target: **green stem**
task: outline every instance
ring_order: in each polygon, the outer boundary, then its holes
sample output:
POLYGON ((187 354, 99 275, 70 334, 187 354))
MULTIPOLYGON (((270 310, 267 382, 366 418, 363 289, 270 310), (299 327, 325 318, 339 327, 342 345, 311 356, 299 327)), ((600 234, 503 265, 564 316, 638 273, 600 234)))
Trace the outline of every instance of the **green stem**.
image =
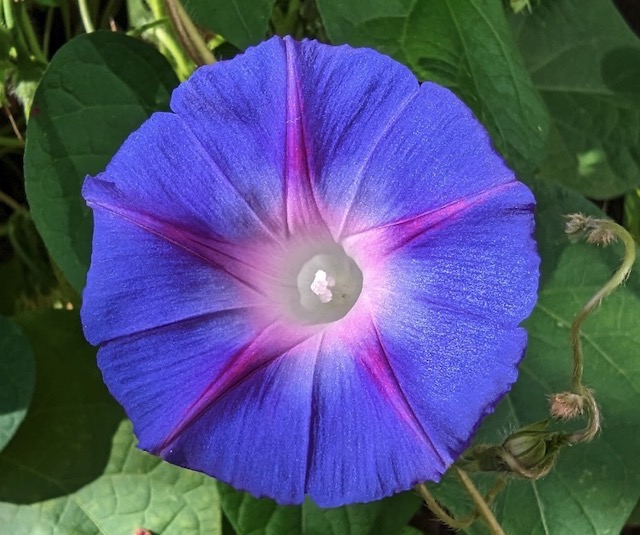
POLYGON ((78 0, 78 4, 82 23, 86 33, 91 33, 95 31, 95 28, 91 19, 90 11, 88 5, 87 0, 78 0))
POLYGON ((43 41, 42 48, 43 54, 47 59, 49 56, 50 40, 53 23, 55 12, 55 8, 51 7, 47 10, 43 34, 43 41))
POLYGON ((586 427, 567 436, 567 441, 571 444, 590 441, 596 437, 601 427, 601 413, 594 396, 590 389, 585 388, 583 396, 586 406, 588 417, 588 421, 586 427))
POLYGON ((416 490, 424 500, 430 510, 441 522, 455 530, 462 530, 467 528, 475 520, 476 516, 475 512, 460 520, 453 517, 446 512, 440 505, 423 482, 415 487, 416 490))
MULTIPOLYGON (((467 528, 481 515, 476 507, 470 514, 461 519, 457 519, 448 514, 446 510, 442 508, 435 498, 428 489, 424 483, 415 486, 415 489, 424 500, 429 508, 441 522, 456 530, 462 530, 467 528)), ((491 505, 500 492, 504 487, 506 483, 505 477, 498 477, 495 483, 489 491, 484 501, 489 506, 491 505)))
POLYGON ((165 0, 169 17, 174 25, 178 36, 187 53, 197 66, 215 63, 215 58, 212 53, 208 48, 202 36, 184 9, 179 0, 165 0))
POLYGON ((5 104, 3 105, 3 109, 8 119, 14 134, 15 134, 16 139, 24 145, 24 138, 21 133, 17 123, 9 107, 5 104))
POLYGON ((26 10, 26 6, 24 1, 17 2, 18 8, 18 16, 21 30, 25 38, 28 47, 32 55, 39 61, 45 64, 47 63, 47 59, 41 48, 26 10))
POLYGON ((297 29, 299 18, 300 0, 288 0, 286 12, 282 11, 279 6, 275 7, 271 22, 275 34, 282 36, 290 35, 298 38, 297 29))
POLYGON ((6 24, 7 29, 12 30, 15 25, 15 21, 13 15, 12 4, 12 0, 2 0, 3 11, 5 26, 6 24))
POLYGON ((0 189, 0 202, 1 202, 10 208, 15 212, 20 213, 27 213, 27 210, 11 197, 2 191, 0 189))
POLYGON ((581 342, 580 331, 582 324, 588 315, 608 296, 627 279, 632 269, 636 255, 636 245, 632 236, 621 226, 611 220, 597 220, 600 227, 611 232, 623 241, 625 252, 622 263, 618 269, 607 283, 598 290, 583 307, 573 322, 571 329, 571 338, 573 350, 574 362, 572 380, 572 388, 581 395, 583 387, 582 382, 584 362, 581 342))
POLYGON ((32 273, 37 274, 42 272, 33 261, 25 250, 20 243, 15 234, 15 228, 13 225, 9 225, 8 232, 8 237, 11 244, 15 252, 21 260, 32 273))
POLYGON ((492 535, 505 535, 505 533, 495 517, 489 506, 476 487, 472 480, 464 470, 454 466, 454 470, 472 499, 478 512, 486 522, 492 535))
MULTIPOLYGON (((168 30, 162 26, 154 28, 156 37, 160 43, 166 50, 175 63, 176 70, 179 78, 183 80, 189 77, 193 70, 193 64, 175 38, 172 31, 168 30)), ((155 20, 159 20, 168 19, 162 0, 148 0, 148 4, 155 20)))
POLYGON ((177 71, 179 78, 183 80, 189 77, 193 70, 191 61, 169 31, 164 28, 160 27, 155 30, 158 39, 167 50, 175 62, 177 71))
POLYGON ((170 23, 170 21, 166 18, 164 19, 158 19, 142 25, 131 29, 126 32, 126 35, 133 37, 137 37, 149 31, 156 30, 170 23))
POLYGON ((290 0, 288 6, 287 13, 285 19, 284 27, 286 34, 290 35, 294 35, 295 28, 298 18, 298 14, 300 6, 300 0, 290 0))
POLYGON ((621 264, 614 274, 589 300, 579 312, 572 324, 570 333, 573 356, 572 385, 573 392, 583 397, 589 417, 587 427, 568 436, 568 440, 572 443, 591 441, 599 432, 601 421, 601 415, 592 391, 583 384, 584 358, 581 337, 581 328, 584 321, 598 306, 601 302, 620 286, 628 277, 633 267, 636 256, 636 244, 630 233, 622 226, 608 219, 599 219, 581 216, 584 219, 577 219, 581 224, 589 242, 605 245, 617 238, 623 242, 625 253, 621 264))
POLYGON ((1 146, 13 149, 15 148, 18 149, 24 147, 24 141, 13 137, 0 136, 0 146, 1 146))

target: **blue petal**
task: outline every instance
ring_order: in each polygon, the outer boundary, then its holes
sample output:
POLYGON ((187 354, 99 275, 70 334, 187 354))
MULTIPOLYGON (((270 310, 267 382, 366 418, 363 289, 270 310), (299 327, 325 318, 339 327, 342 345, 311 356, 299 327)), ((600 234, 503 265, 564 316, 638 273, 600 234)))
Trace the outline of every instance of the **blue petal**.
POLYGON ((128 416, 132 421, 141 448, 154 452, 160 449, 171 436, 193 417, 193 409, 211 385, 222 375, 234 356, 249 344, 255 333, 242 311, 232 310, 218 312, 112 340, 102 345, 98 353, 98 363, 110 392, 125 408, 128 416))
POLYGON ((517 378, 517 367, 524 354, 527 339, 526 330, 519 328, 503 328, 452 312, 444 307, 432 305, 427 308, 416 300, 412 306, 399 307, 390 303, 388 313, 383 313, 378 319, 382 344, 402 390, 414 412, 443 458, 449 459, 449 464, 467 448, 483 417, 492 412, 499 401, 503 398, 517 378), (395 329, 404 329, 401 337, 395 329))
POLYGON ((353 49, 347 46, 335 47, 322 46, 315 42, 303 41, 302 43, 290 42, 296 53, 297 78, 304 126, 307 134, 305 139, 311 167, 314 171, 314 188, 335 237, 339 235, 361 180, 366 184, 369 180, 373 188, 377 181, 389 181, 388 186, 398 187, 398 182, 391 184, 391 176, 369 173, 367 164, 374 154, 381 153, 391 160, 395 158, 394 152, 386 144, 389 130, 417 95, 419 87, 415 76, 405 67, 389 58, 369 49, 353 49))
POLYGON ((283 226, 285 207, 284 201, 285 179, 287 107, 287 73, 284 43, 280 38, 274 38, 230 61, 225 61, 200 68, 173 92, 171 107, 183 120, 185 125, 233 184, 240 197, 273 226, 283 226))
POLYGON ((448 90, 431 83, 423 83, 418 94, 396 119, 379 143, 384 149, 373 152, 364 170, 356 182, 352 203, 345 226, 346 234, 416 216, 447 205, 455 201, 476 196, 482 192, 514 181, 515 177, 492 147, 488 134, 464 103, 448 90))
POLYGON ((158 453, 169 462, 207 473, 242 490, 247 490, 258 497, 270 497, 282 504, 299 504, 304 500, 306 471, 309 446, 309 427, 311 419, 311 392, 316 351, 315 342, 310 340, 291 351, 283 353, 281 357, 247 375, 223 395, 213 400, 192 424, 185 428, 158 453))
POLYGON ((362 326, 356 339, 349 342, 343 337, 315 336, 287 351, 234 384, 233 388, 212 400, 197 417, 157 451, 168 461, 210 474, 254 495, 271 497, 282 504, 300 504, 307 493, 319 506, 328 507, 373 500, 407 489, 423 479, 438 480, 452 459, 445 450, 444 456, 436 448, 409 406, 394 377, 375 331, 370 323, 362 326))
POLYGON ((381 265, 384 290, 398 298, 400 304, 406 295, 420 295, 421 300, 451 307, 460 312, 477 316, 501 325, 516 326, 529 315, 537 297, 539 259, 533 237, 534 219, 533 215, 534 199, 529 189, 522 184, 514 181, 416 217, 353 235, 344 241, 348 249, 361 250, 362 257, 377 257, 372 266, 381 265))
MULTIPOLYGON (((234 177, 226 174, 207 150, 200 144, 181 118, 170 113, 156 113, 128 138, 109 164, 105 172, 94 178, 88 177, 83 188, 83 195, 90 206, 117 207, 138 213, 146 214, 166 223, 185 228, 203 237, 213 237, 230 241, 258 237, 265 239, 280 232, 281 223, 260 211, 236 189, 234 177)), ((217 128, 224 131, 225 125, 221 124, 217 128)))
POLYGON ((373 325, 359 324, 357 340, 326 336, 316 366, 313 399, 312 443, 307 488, 308 495, 321 507, 331 507, 379 499, 397 492, 408 490, 419 482, 427 480, 438 481, 452 460, 450 456, 442 454, 412 410, 398 384, 373 325))
POLYGON ((409 70, 389 58, 368 50, 317 47, 314 43, 304 42, 296 45, 298 52, 300 93, 308 137, 307 148, 314 165, 318 200, 330 213, 326 215, 335 236, 342 236, 423 213, 513 179, 513 175, 493 149, 486 132, 463 102, 446 89, 430 83, 420 85, 409 70))
POLYGON ((254 292, 243 286, 228 273, 180 247, 105 210, 97 209, 94 213, 94 236, 92 261, 83 295, 82 320, 86 337, 92 344, 98 344, 115 338, 188 319, 225 310, 235 310, 256 305, 261 300, 254 292))
POLYGON ((96 217, 94 251, 82 314, 88 339, 101 345, 98 361, 110 390, 126 409, 144 449, 282 503, 300 503, 308 493, 322 507, 375 499, 406 489, 422 479, 437 480, 466 445, 479 422, 515 380, 527 337, 518 326, 534 304, 538 261, 530 236, 532 198, 492 150, 485 132, 465 106, 448 91, 431 84, 419 85, 407 69, 375 52, 274 38, 235 60, 200 69, 173 94, 173 114, 157 114, 129 138, 103 175, 88 179, 83 192, 96 217), (314 235, 325 222, 348 250, 373 251, 362 297, 357 304, 372 315, 351 314, 314 337, 315 327, 283 326, 266 314, 253 315, 266 301, 247 274, 293 233, 314 235))
POLYGON ((424 231, 389 255, 385 276, 389 283, 384 304, 376 314, 376 323, 380 331, 381 341, 401 387, 418 418, 430 429, 435 444, 455 458, 468 444, 481 418, 492 410, 517 378, 517 368, 526 348, 526 332, 517 326, 530 314, 536 300, 539 260, 532 237, 533 218, 530 192, 522 184, 507 189, 424 231))

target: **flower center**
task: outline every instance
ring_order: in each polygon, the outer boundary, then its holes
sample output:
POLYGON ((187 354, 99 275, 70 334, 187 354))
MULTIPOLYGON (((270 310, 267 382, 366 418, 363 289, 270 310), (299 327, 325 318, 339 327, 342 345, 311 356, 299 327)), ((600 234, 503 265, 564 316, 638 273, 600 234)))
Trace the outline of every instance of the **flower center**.
POLYGON ((317 254, 303 264, 297 276, 297 286, 299 297, 301 319, 306 323, 316 324, 333 322, 345 316, 351 309, 360 295, 363 283, 363 276, 361 271, 353 260, 339 247, 329 253, 317 254))

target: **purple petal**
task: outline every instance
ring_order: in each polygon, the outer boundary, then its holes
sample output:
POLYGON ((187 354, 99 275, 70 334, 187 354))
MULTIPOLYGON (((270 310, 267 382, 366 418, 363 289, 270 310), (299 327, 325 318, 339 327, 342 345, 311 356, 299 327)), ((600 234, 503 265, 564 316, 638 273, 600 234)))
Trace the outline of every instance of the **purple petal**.
POLYGON ((408 105, 390 128, 381 143, 386 150, 373 153, 362 176, 347 219, 343 235, 418 216, 513 181, 515 177, 492 147, 487 133, 466 106, 449 90, 431 83, 423 83, 415 99, 408 105))
POLYGON ((482 322, 497 321, 500 325, 517 326, 530 314, 537 297, 539 259, 533 237, 533 216, 534 200, 530 191, 521 183, 513 181, 493 188, 468 199, 456 201, 440 209, 395 223, 353 235, 345 240, 345 247, 367 267, 372 281, 374 272, 380 301, 396 298, 400 307, 408 296, 414 296, 421 301, 443 305, 461 313, 474 315, 482 322))
MULTIPOLYGON (((158 452, 168 461, 211 474, 257 496, 269 496, 283 504, 300 503, 307 493, 318 505, 327 507, 382 498, 426 479, 438 479, 452 460, 449 453, 437 451, 427 431, 416 417, 399 387, 370 320, 336 327, 337 331, 308 338, 236 380, 233 387, 212 397, 201 412, 177 433, 173 433, 158 452)), ((275 331, 262 340, 262 353, 277 339, 275 331)))
POLYGON ((112 340, 102 345, 98 354, 98 363, 106 383, 114 397, 126 408, 127 414, 132 421, 141 448, 151 451, 158 451, 171 435, 193 418, 193 409, 207 390, 224 372, 235 355, 248 346, 256 334, 256 330, 242 311, 231 310, 218 312, 112 340))
POLYGON ((189 229, 193 232, 202 236, 234 241, 250 238, 269 239, 282 231, 281 224, 276 220, 270 220, 237 190, 233 178, 226 175, 219 167, 178 116, 166 113, 156 113, 128 138, 109 164, 105 172, 94 178, 88 178, 83 188, 83 195, 90 206, 108 204, 141 213, 151 214, 157 219, 171 225, 189 229))
POLYGON ((216 476, 240 489, 249 491, 258 497, 267 496, 285 504, 299 504, 304 499, 311 416, 311 394, 317 350, 317 340, 310 339, 278 358, 246 375, 224 394, 214 398, 191 424, 167 442, 159 453, 168 461, 216 476))
POLYGON ((297 80, 298 76, 292 41, 273 38, 230 62, 221 62, 213 66, 201 68, 174 92, 170 106, 183 120, 222 171, 232 180, 237 191, 266 220, 290 233, 321 222, 314 200, 302 118, 303 112, 298 94, 297 80))
POLYGON ((304 41, 297 45, 301 97, 308 136, 307 147, 315 165, 317 196, 321 205, 329 212, 326 216, 335 236, 343 236, 424 213, 512 180, 513 174, 493 150, 486 132, 466 106, 451 91, 428 82, 419 87, 413 75, 403 66, 370 50, 353 50, 346 48, 321 48, 304 41))
POLYGON ((383 251, 389 243, 403 243, 379 262, 377 277, 378 305, 374 314, 382 345, 401 387, 419 420, 430 427, 435 445, 455 459, 466 447, 481 418, 491 410, 517 378, 517 368, 526 347, 526 332, 517 326, 529 315, 535 303, 539 261, 531 235, 533 230, 532 197, 526 187, 514 182, 511 187, 503 188, 477 202, 439 219, 433 213, 429 224, 418 234, 412 221, 380 231, 387 234, 387 242, 377 244, 383 251))
POLYGON ((425 422, 417 418, 398 382, 379 341, 378 334, 369 320, 346 321, 338 333, 327 332, 316 365, 313 398, 313 416, 307 493, 320 506, 329 507, 378 499, 409 488, 421 481, 439 480, 452 459, 446 450, 440 451, 440 437, 431 433, 440 429, 425 426, 425 422))
POLYGON ((92 261, 83 295, 82 320, 86 337, 91 343, 96 344, 130 334, 221 311, 264 306, 261 296, 246 286, 238 284, 235 278, 223 270, 214 268, 211 264, 163 237, 147 231, 115 214, 101 209, 94 209, 94 235, 92 261))
POLYGON ((445 305, 463 313, 475 315, 493 324, 515 327, 530 315, 537 298, 539 259, 533 237, 534 223, 534 202, 532 194, 523 184, 513 182, 510 187, 504 187, 487 199, 471 206, 464 212, 419 235, 394 256, 395 264, 392 271, 400 276, 401 270, 406 275, 398 281, 397 292, 428 295, 432 302, 445 305))
POLYGON ((311 158, 307 151, 308 135, 305 130, 304 115, 300 96, 299 81, 299 75, 297 71, 297 60, 294 41, 286 38, 285 43, 287 74, 286 88, 287 104, 286 139, 285 198, 287 227, 293 233, 301 231, 305 232, 323 220, 319 211, 313 185, 316 180, 311 158))
POLYGON ((428 429, 435 446, 446 458, 453 460, 467 448, 482 418, 493 411, 497 403, 508 391, 517 378, 517 366, 524 354, 527 337, 524 329, 499 327, 488 321, 484 325, 475 317, 458 314, 438 305, 426 305, 417 298, 411 303, 400 308, 397 303, 389 303, 389 310, 380 314, 377 319, 382 346, 403 392, 418 420, 428 429))
MULTIPOLYGON (((300 43, 288 41, 295 51, 295 63, 297 67, 297 81, 303 114, 306 148, 313 165, 316 195, 333 232, 338 237, 361 183, 372 179, 367 170, 368 162, 379 152, 394 158, 383 141, 388 137, 388 132, 417 95, 419 87, 416 79, 407 68, 389 58, 369 49, 353 49, 347 46, 335 47, 323 47, 314 42, 304 41, 300 43)), ((373 182, 388 180, 386 175, 375 175, 373 182)))

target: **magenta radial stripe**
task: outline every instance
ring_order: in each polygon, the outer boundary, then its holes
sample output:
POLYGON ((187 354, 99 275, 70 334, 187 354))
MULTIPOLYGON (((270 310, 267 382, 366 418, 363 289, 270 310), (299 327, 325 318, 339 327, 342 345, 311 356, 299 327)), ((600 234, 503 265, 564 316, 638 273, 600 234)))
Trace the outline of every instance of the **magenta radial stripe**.
POLYGON ((249 379, 260 370, 268 366, 317 334, 318 329, 314 327, 292 331, 284 326, 277 320, 269 324, 245 347, 229 358, 228 362, 216 378, 202 393, 199 397, 185 413, 184 417, 155 453, 161 455, 167 450, 180 434, 202 416, 208 409, 229 392, 249 379))
MULTIPOLYGON (((114 214, 146 231, 150 232, 207 262, 213 267, 222 269, 248 288, 262 295, 262 289, 255 285, 253 281, 257 278, 264 278, 264 273, 250 261, 252 255, 250 250, 241 245, 228 243, 214 238, 205 238, 194 234, 190 231, 159 220, 152 216, 124 208, 120 206, 112 205, 102 202, 87 202, 94 209, 99 208, 114 214)), ((273 242, 275 249, 278 242, 273 242)))
MULTIPOLYGON (((440 207, 412 217, 356 232, 344 238, 345 248, 357 250, 368 251, 366 255, 375 254, 379 258, 391 254, 425 232, 454 221, 459 218, 464 216, 466 212, 501 194, 506 193, 514 189, 520 189, 530 195, 520 182, 512 181, 491 187, 462 199, 457 200, 440 207), (375 246, 375 251, 370 249, 375 246)), ((534 197, 530 196, 530 203, 521 208, 531 210, 534 197)))
POLYGON ((373 319, 371 319, 371 332, 366 335, 371 337, 372 341, 366 354, 362 356, 360 363, 369 375, 373 383, 380 391, 382 395, 388 402, 390 407, 398 417, 398 421, 403 423, 413 431, 432 453, 436 457, 440 460, 442 469, 447 466, 450 460, 449 456, 440 452, 430 436, 429 430, 425 427, 425 423, 418 419, 394 372, 373 319))
POLYGON ((317 205, 313 186, 314 178, 305 136, 305 125, 303 104, 300 97, 296 56, 293 43, 288 40, 284 42, 286 58, 286 92, 287 96, 285 170, 286 175, 284 180, 285 196, 286 223, 289 234, 295 234, 303 230, 324 225, 317 205))

